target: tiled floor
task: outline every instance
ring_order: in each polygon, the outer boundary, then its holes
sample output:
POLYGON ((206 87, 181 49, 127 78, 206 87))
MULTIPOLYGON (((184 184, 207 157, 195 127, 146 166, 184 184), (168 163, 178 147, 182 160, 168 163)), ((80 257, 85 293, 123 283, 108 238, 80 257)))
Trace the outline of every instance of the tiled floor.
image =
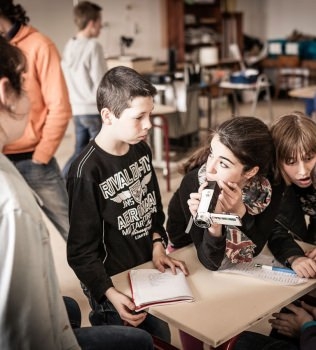
MULTIPOLYGON (((89 325, 88 318, 88 314, 89 306, 85 297, 82 292, 77 279, 73 272, 68 265, 66 259, 66 250, 65 243, 56 231, 48 221, 48 225, 51 232, 51 238, 56 267, 60 282, 62 294, 74 297, 79 303, 81 307, 83 315, 83 325, 89 325)), ((72 152, 74 141, 73 128, 72 124, 70 124, 63 141, 56 155, 58 161, 61 167, 62 167, 72 152)), ((275 117, 294 110, 299 110, 304 111, 304 106, 301 100, 292 99, 288 100, 273 101, 273 113, 275 117)), ((180 183, 181 177, 176 170, 171 173, 171 192, 166 192, 166 183, 161 170, 157 170, 157 173, 160 185, 165 210, 173 192, 180 183)), ((230 109, 226 106, 221 105, 212 121, 212 127, 214 127, 223 121, 231 117, 230 109)), ((266 101, 260 101, 258 105, 256 116, 269 123, 270 119, 266 101)), ((251 104, 240 104, 240 115, 249 115, 251 108, 251 104)), ((175 345, 180 347, 177 332, 173 331, 173 336, 172 340, 175 345)), ((266 332, 268 328, 266 323, 256 327, 259 331, 266 332)), ((201 140, 205 136, 205 132, 201 132, 201 140)), ((206 122, 202 117, 201 124, 206 122)))

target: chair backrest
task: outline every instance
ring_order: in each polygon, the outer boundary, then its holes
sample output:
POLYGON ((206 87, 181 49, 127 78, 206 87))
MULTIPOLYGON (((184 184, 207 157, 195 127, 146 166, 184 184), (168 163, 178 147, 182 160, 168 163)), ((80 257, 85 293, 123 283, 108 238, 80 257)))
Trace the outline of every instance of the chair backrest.
POLYGON ((241 54, 240 49, 238 45, 239 44, 233 43, 229 45, 229 51, 232 57, 238 61, 239 61, 240 67, 242 71, 245 71, 246 69, 246 67, 241 54))

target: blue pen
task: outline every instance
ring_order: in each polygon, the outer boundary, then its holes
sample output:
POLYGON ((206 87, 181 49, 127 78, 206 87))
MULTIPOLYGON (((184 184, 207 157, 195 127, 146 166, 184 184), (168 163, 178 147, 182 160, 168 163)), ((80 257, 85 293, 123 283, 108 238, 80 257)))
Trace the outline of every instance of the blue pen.
POLYGON ((284 267, 280 267, 265 265, 259 264, 255 264, 255 267, 258 267, 266 270, 282 272, 286 273, 295 274, 296 274, 295 271, 289 268, 284 267))

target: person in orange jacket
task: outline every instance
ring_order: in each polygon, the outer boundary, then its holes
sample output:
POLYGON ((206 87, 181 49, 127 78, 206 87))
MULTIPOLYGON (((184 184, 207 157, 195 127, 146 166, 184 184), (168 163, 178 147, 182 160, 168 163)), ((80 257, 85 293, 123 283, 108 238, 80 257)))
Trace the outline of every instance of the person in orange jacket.
POLYGON ((59 53, 53 42, 33 27, 28 24, 29 20, 23 7, 12 0, 0 0, 0 34, 23 51, 27 58, 28 69, 25 75, 25 89, 29 97, 31 105, 27 127, 22 137, 4 148, 4 153, 15 165, 29 185, 38 196, 43 210, 55 226, 65 240, 67 240, 69 227, 68 216, 68 198, 63 178, 54 155, 62 140, 71 117, 71 108, 66 85, 61 67, 59 53))

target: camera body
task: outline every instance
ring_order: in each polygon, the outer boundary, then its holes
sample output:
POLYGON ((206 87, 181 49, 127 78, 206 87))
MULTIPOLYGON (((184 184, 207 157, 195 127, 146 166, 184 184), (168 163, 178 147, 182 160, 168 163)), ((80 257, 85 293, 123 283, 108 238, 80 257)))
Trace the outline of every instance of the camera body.
POLYGON ((202 190, 201 198, 197 212, 197 213, 194 219, 194 223, 199 227, 206 228, 210 227, 212 223, 211 214, 215 209, 219 195, 221 190, 216 181, 208 181, 208 185, 202 190))
POLYGON ((223 213, 219 214, 213 213, 215 209, 218 199, 221 190, 216 181, 209 181, 207 187, 204 188, 201 195, 201 199, 194 221, 195 225, 202 228, 209 228, 213 223, 232 226, 242 226, 241 220, 238 215, 229 213, 223 213))

